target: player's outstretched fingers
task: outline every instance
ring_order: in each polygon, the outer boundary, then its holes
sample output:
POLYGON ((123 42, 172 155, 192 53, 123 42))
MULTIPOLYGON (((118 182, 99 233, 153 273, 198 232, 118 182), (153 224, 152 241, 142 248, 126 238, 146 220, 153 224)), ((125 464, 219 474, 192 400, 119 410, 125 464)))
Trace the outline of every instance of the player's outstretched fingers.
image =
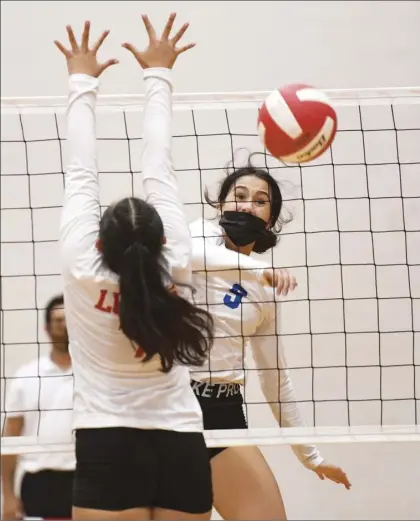
POLYGON ((130 43, 124 43, 123 47, 129 50, 134 56, 143 69, 154 67, 162 67, 171 69, 176 61, 177 57, 184 52, 195 46, 194 42, 179 49, 175 48, 175 44, 181 37, 189 25, 185 23, 172 40, 168 40, 172 29, 175 16, 174 12, 169 18, 162 35, 161 39, 156 38, 155 32, 147 16, 143 14, 143 20, 149 36, 149 45, 145 50, 139 51, 130 43))
POLYGON ((122 44, 122 48, 123 47, 128 50, 137 58, 137 57, 140 53, 140 51, 133 45, 130 43, 126 42, 122 44))
POLYGON ((171 13, 169 17, 163 32, 162 35, 161 40, 163 41, 167 41, 171 32, 175 18, 176 18, 176 13, 171 13))
POLYGON ((71 26, 66 27, 72 50, 68 50, 58 41, 54 42, 58 49, 63 53, 66 58, 68 71, 70 75, 75 74, 85 74, 96 78, 100 76, 102 72, 112 65, 117 64, 118 60, 114 59, 110 59, 102 63, 98 63, 96 53, 109 33, 109 30, 104 31, 91 50, 89 48, 90 22, 86 21, 84 25, 84 30, 81 39, 81 44, 79 48, 71 26))
POLYGON ((69 41, 71 45, 73 53, 77 53, 79 51, 79 47, 76 40, 72 27, 69 24, 66 28, 68 35, 69 41))
POLYGON ((183 53, 196 46, 196 43, 191 43, 187 45, 176 50, 176 52, 177 56, 183 53))
POLYGON ((93 54, 97 55, 96 54, 109 34, 110 31, 109 30, 105 30, 97 40, 94 45, 92 49, 93 54))
POLYGON ((156 39, 156 33, 147 15, 142 15, 142 19, 151 43, 155 41, 156 39))
POLYGON ((186 32, 189 26, 189 23, 185 23, 175 35, 171 40, 172 45, 175 46, 186 32))
POLYGON ((84 25, 84 30, 82 35, 82 39, 81 50, 86 53, 89 49, 89 42, 90 26, 90 22, 86 21, 84 25))
POLYGON ((99 70, 99 74, 101 74, 110 66, 118 64, 120 62, 116 59, 111 59, 100 65, 99 70))
POLYGON ((130 43, 127 42, 122 44, 122 48, 123 47, 131 52, 135 58, 142 68, 147 68, 147 63, 144 59, 143 57, 143 53, 136 48, 135 46, 130 43))
POLYGON ((65 56, 67 60, 71 58, 72 54, 72 53, 65 48, 59 41, 55 40, 54 43, 56 46, 60 51, 65 56))

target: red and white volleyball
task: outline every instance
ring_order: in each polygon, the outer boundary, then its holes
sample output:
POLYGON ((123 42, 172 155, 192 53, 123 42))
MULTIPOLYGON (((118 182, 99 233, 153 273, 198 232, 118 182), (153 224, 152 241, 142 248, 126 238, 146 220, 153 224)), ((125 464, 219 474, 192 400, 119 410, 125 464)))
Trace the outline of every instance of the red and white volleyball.
POLYGON ((322 154, 331 144, 335 136, 337 127, 337 116, 326 95, 322 92, 310 86, 302 84, 293 84, 281 88, 271 93, 263 104, 259 112, 258 123, 258 129, 261 140, 270 154, 284 162, 297 163, 305 163, 313 160, 322 154))

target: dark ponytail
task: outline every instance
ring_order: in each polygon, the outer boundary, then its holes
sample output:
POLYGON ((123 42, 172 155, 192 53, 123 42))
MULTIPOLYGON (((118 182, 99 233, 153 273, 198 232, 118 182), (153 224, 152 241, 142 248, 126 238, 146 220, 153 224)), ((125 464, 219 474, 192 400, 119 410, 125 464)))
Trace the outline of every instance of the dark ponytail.
POLYGON ((195 306, 169 289, 173 284, 162 253, 164 233, 160 217, 154 208, 142 200, 130 198, 121 201, 116 205, 107 209, 101 221, 100 236, 104 263, 113 271, 119 275, 120 291, 119 313, 121 328, 125 335, 145 352, 145 362, 158 354, 162 360, 162 372, 169 372, 175 363, 193 366, 201 366, 207 358, 213 339, 213 321, 209 313, 195 306))

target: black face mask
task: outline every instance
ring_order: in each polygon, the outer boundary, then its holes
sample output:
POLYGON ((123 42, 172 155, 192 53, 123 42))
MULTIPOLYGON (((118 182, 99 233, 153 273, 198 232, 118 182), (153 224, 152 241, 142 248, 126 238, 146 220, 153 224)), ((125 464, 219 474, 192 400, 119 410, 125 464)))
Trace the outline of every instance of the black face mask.
POLYGON ((232 211, 226 211, 224 213, 219 221, 220 226, 225 230, 226 234, 233 243, 238 247, 245 246, 254 242, 266 232, 267 223, 262 219, 246 212, 232 211))

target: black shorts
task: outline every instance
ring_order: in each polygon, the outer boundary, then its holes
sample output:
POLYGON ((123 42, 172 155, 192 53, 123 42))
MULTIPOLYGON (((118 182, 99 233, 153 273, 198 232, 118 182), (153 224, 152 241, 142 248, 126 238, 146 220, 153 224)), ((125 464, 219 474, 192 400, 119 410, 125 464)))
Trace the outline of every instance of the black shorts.
MULTIPOLYGON (((247 429, 248 427, 243 408, 243 398, 241 392, 241 386, 238 384, 211 384, 207 382, 199 382, 193 380, 191 383, 192 387, 199 402, 203 413, 204 429, 209 430, 236 429, 247 429)), ((228 447, 208 448, 210 460, 228 447)))
POLYGON ((23 475, 21 486, 21 497, 24 511, 27 517, 35 517, 47 519, 71 519, 72 515, 72 496, 74 472, 70 471, 48 470, 41 471, 32 473, 28 472, 23 475))
POLYGON ((73 505, 76 507, 116 512, 134 508, 161 508, 196 514, 208 512, 212 507, 212 488, 210 464, 203 434, 197 433, 127 428, 100 428, 76 430, 76 467, 73 497, 73 505))

